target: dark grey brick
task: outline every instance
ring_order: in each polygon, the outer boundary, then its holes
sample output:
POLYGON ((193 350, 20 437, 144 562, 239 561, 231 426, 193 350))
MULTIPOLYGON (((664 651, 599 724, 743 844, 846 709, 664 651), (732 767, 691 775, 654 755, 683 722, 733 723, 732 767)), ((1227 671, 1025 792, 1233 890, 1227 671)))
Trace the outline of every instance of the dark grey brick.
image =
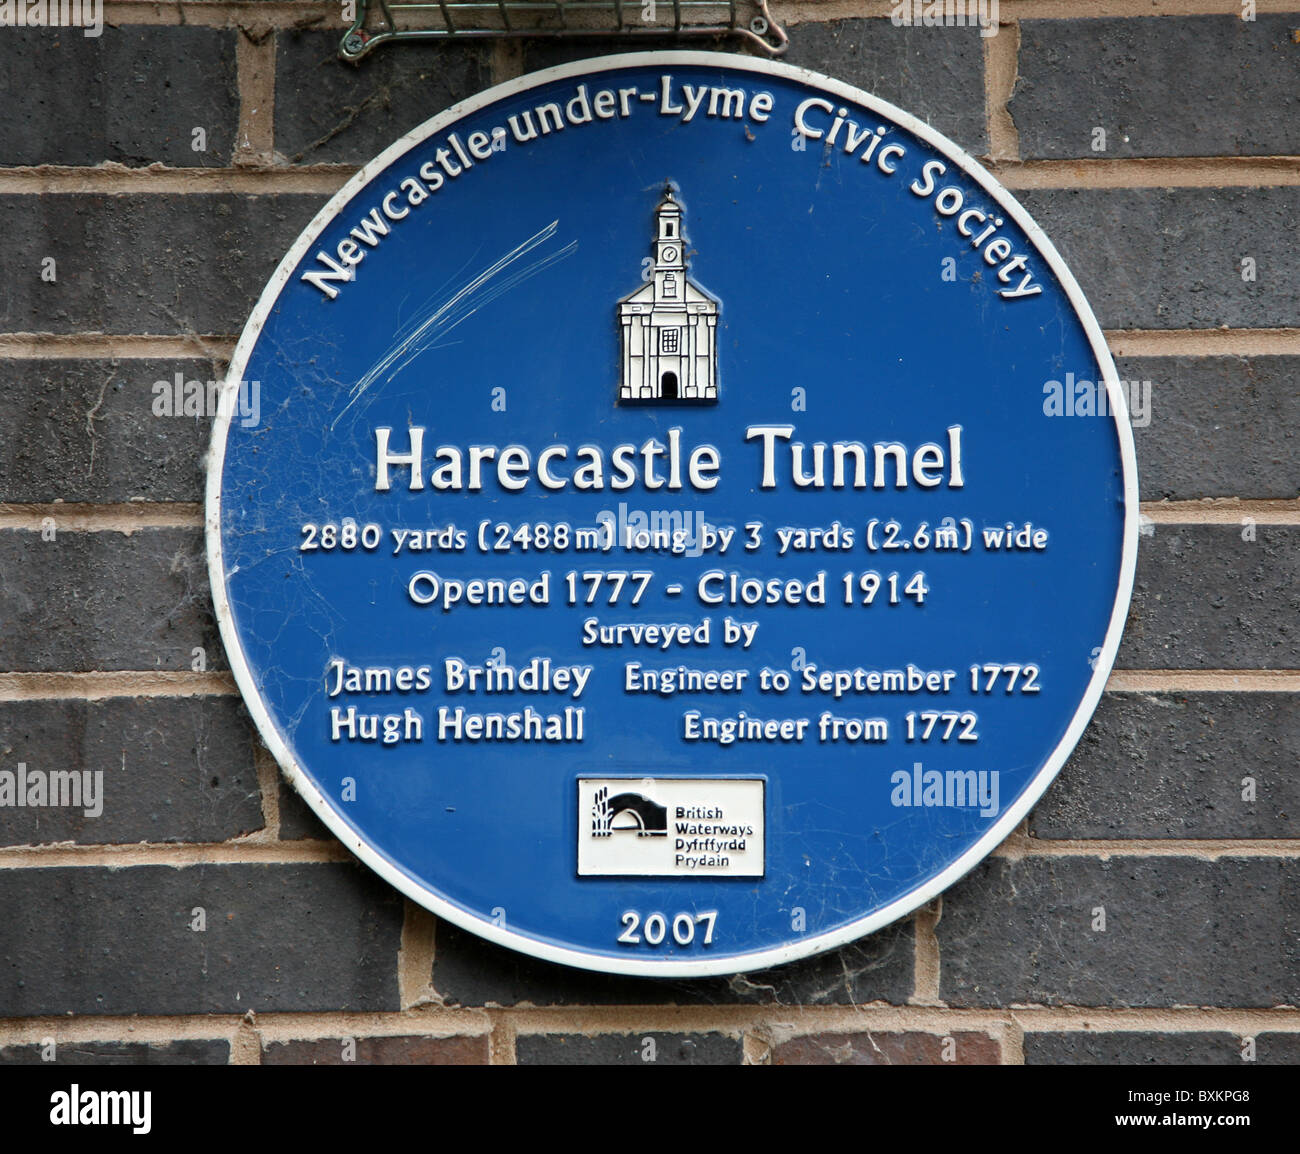
POLYGON ((188 841, 219 842, 263 828, 260 792, 252 754, 252 729, 241 704, 233 697, 190 698, 115 698, 104 700, 31 700, 0 703, 0 771, 18 774, 18 763, 25 763, 28 772, 102 772, 102 814, 88 817, 82 808, 5 808, 0 826, 0 845, 28 845, 70 841, 82 844, 188 841))
POLYGON ((781 60, 817 71, 854 85, 896 105, 929 124, 974 155, 987 154, 984 83, 984 41, 978 28, 896 26, 887 19, 849 19, 791 26, 791 45, 781 60))
POLYGON ((1282 1064, 1294 1066, 1300 1064, 1300 1033, 1265 1032, 1256 1035, 1256 1061, 1271 1064, 1282 1064))
POLYGON ((1300 667, 1300 528, 1271 525, 1198 525, 1154 524, 1152 534, 1140 537, 1133 601, 1117 664, 1129 668, 1258 668, 1291 669, 1300 667))
POLYGON ((595 974, 533 959, 486 942, 443 921, 438 924, 433 987, 449 1002, 466 1006, 534 1004, 539 1005, 634 1005, 759 1003, 784 1005, 855 1004, 877 1001, 904 1005, 913 991, 913 926, 908 919, 843 948, 773 970, 731 977, 687 980, 618 977, 595 974))
POLYGON ((1300 58, 1291 34, 1297 23, 1292 15, 1262 15, 1245 22, 1238 15, 1070 20, 1024 20, 1020 22, 1019 76, 1009 110, 1018 129, 1023 158, 1289 155, 1300 151, 1300 58), (1106 129, 1105 152, 1093 152, 1092 131, 1097 125, 1106 129))
POLYGON ((237 32, 230 28, 114 26, 99 37, 86 37, 82 29, 5 29, 5 89, 20 100, 0 122, 0 165, 94 165, 107 161, 137 167, 159 162, 170 166, 225 166, 231 161, 239 113, 235 60, 237 32), (206 130, 206 151, 194 152, 192 130, 197 127, 206 130))
POLYGON ((516 1041, 516 1057, 518 1065, 660 1065, 669 1066, 692 1065, 739 1065, 742 1061, 741 1039, 716 1033, 662 1033, 646 1032, 633 1034, 569 1035, 520 1035, 516 1041))
POLYGON ((0 194, 0 217, 6 225, 6 282, 0 294, 0 332, 238 333, 279 261, 325 201, 326 195, 154 194, 57 194, 34 195, 0 194), (56 258, 57 282, 41 281, 43 258, 56 258))
MULTIPOLYGON (((888 19, 848 19, 796 25, 790 28, 791 44, 782 61, 829 75, 863 89, 910 112, 977 156, 987 151, 984 107, 983 50, 978 28, 895 27, 888 19)), ((596 38, 588 40, 532 40, 523 42, 523 66, 526 72, 595 56, 628 51, 627 40, 596 38)), ((633 46, 638 49, 682 46, 648 37, 633 46)), ((736 50, 735 42, 723 41, 723 47, 736 50)))
POLYGON ((490 85, 490 42, 403 45, 396 51, 383 47, 354 68, 337 58, 339 31, 279 31, 276 43, 275 149, 294 163, 364 163, 436 113, 490 85))
POLYGON ((1300 356, 1222 357, 1121 358, 1116 365, 1131 394, 1150 395, 1146 426, 1134 427, 1141 495, 1144 500, 1181 500, 1221 496, 1294 499, 1300 490, 1300 393, 1295 383, 1300 377, 1300 356))
POLYGON ((324 825, 294 788, 281 776, 279 783, 279 835, 282 840, 316 839, 333 840, 334 836, 324 825))
MULTIPOLYGON (((230 1052, 229 1042, 223 1040, 183 1040, 151 1043, 111 1041, 75 1042, 60 1043, 56 1034, 51 1034, 56 1043, 52 1065, 91 1066, 147 1065, 228 1065, 230 1052)), ((43 1063, 44 1048, 37 1044, 0 1047, 0 1065, 38 1065, 43 1063)))
POLYGON ((1071 267, 1104 328, 1288 327, 1300 324, 1300 264, 1295 260, 1294 238, 1300 225, 1300 187, 1259 188, 1094 189, 1028 190, 1017 194, 1071 267), (1256 281, 1242 281, 1240 261, 1247 256, 1256 259, 1256 281))
POLYGON ((7 399, 0 434, 0 498, 6 502, 123 502, 135 499, 196 502, 204 498, 203 460, 211 434, 209 418, 174 415, 175 378, 205 384, 222 379, 211 360, 0 360, 0 385, 7 399), (167 384, 168 390, 154 394, 155 384, 167 384))
POLYGON ((1144 1031, 1122 1032, 1088 1032, 1027 1033, 1024 1038, 1024 1056, 1027 1065, 1241 1065, 1241 1039, 1232 1034, 1215 1032, 1161 1033, 1144 1031))
POLYGON ((7 869, 0 871, 0 923, 6 927, 0 942, 0 1016, 75 1014, 171 1014, 318 1011, 389 1011, 399 1009, 396 961, 404 912, 400 897, 368 871, 352 864, 166 866, 7 869), (189 929, 194 906, 206 910, 207 930, 200 933, 189 929))
POLYGON ((0 530, 0 572, 6 575, 0 590, 0 669, 16 671, 109 670, 190 670, 194 647, 204 647, 209 670, 225 664, 211 609, 202 531, 198 529, 147 529, 132 533, 59 531, 56 513, 54 540, 43 540, 40 531, 0 530))
MULTIPOLYGON (((657 51, 679 49, 683 46, 670 36, 638 34, 633 44, 616 36, 598 35, 549 39, 543 38, 524 38, 518 41, 521 69, 525 74, 566 63, 634 51, 657 51)), ((709 38, 696 42, 696 47, 734 48, 735 42, 723 37, 709 38)), ((668 14, 672 8, 666 7, 656 10, 668 14)))
POLYGON ((1300 993, 1300 863, 1293 859, 1227 858, 1211 861, 1178 857, 1093 859, 1029 857, 1016 861, 989 858, 946 894, 937 930, 941 956, 941 997, 953 1007, 998 1006, 1014 1003, 1095 1006, 1174 1006, 1267 1007, 1297 1003, 1300 993), (1096 907, 1105 908, 1106 930, 1098 933, 1091 928, 1096 907))
POLYGON ((1300 748, 1300 699, 1294 694, 1268 693, 1106 694, 1074 754, 1030 818, 1030 833, 1045 838, 1291 838, 1300 830, 1300 778, 1294 772, 1295 751, 1300 748), (1256 801, 1242 801, 1243 777, 1255 778, 1256 801))
POLYGON ((1253 1058, 1244 1058, 1246 1038, 1234 1034, 1218 1032, 1159 1033, 1144 1031, 1121 1032, 1088 1031, 1071 1033, 1026 1033, 1024 1040, 1025 1064, 1174 1065, 1203 1065, 1248 1066, 1252 1064, 1296 1065, 1300 1060, 1300 1034, 1277 1032, 1260 1033, 1254 1037, 1255 1051, 1253 1058))

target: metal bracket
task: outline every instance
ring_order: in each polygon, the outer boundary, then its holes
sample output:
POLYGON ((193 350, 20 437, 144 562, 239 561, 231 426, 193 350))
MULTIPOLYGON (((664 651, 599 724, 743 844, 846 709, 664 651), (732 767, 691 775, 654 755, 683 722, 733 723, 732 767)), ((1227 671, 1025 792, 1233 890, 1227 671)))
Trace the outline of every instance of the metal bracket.
POLYGON ((480 38, 557 38, 657 36, 661 38, 732 37, 742 39, 774 57, 784 53, 789 36, 771 17, 766 0, 413 0, 357 0, 357 16, 345 33, 339 47, 339 58, 355 63, 382 44, 399 41, 480 38), (368 15, 375 14, 372 30, 365 27, 368 15))

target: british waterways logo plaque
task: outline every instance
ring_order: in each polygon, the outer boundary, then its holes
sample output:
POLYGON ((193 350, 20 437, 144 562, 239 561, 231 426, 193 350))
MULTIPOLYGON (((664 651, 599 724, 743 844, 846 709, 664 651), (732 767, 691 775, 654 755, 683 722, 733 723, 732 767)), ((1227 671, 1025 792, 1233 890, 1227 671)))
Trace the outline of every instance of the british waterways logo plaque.
POLYGON ((836 947, 903 916, 965 874, 1021 821, 1065 761, 1093 711, 1117 650, 1132 581, 1137 519, 1135 468, 1125 401, 1096 321, 1062 260, 1020 205, 961 150, 907 114, 848 86, 791 67, 741 57, 683 52, 614 57, 556 68, 493 89, 414 130, 362 170, 318 215, 272 277, 237 347, 226 388, 260 381, 261 420, 217 419, 209 471, 207 538, 218 617, 237 682, 267 745, 310 806, 355 854, 413 900, 483 937, 538 957, 609 972, 686 976, 748 971, 836 947), (1068 378, 1088 403, 1052 408, 1052 388, 1068 378))

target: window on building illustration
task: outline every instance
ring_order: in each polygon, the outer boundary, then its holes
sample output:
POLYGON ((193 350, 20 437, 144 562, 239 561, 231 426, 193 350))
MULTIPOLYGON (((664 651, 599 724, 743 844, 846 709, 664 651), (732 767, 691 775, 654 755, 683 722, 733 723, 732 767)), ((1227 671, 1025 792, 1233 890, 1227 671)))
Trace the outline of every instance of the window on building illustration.
POLYGON ((674 274, 669 273, 665 276, 664 283, 664 294, 665 298, 675 298, 677 294, 677 283, 674 274))
POLYGON ((661 334, 661 354, 677 354, 679 351, 679 330, 675 329, 664 329, 661 334))

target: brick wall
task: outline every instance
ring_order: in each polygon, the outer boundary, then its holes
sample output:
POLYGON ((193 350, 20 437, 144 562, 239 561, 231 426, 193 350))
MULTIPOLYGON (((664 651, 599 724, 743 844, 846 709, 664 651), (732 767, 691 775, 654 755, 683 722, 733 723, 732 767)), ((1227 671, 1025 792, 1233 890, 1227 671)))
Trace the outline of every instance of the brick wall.
POLYGON ((12 114, 0 119, 0 381, 0 768, 104 770, 107 805, 99 819, 59 810, 0 811, 0 1061, 248 1063, 318 1062, 1023 1063, 1300 1062, 1300 551, 1300 259, 1300 2, 1259 0, 1252 21, 1230 0, 1002 0, 1000 32, 893 26, 879 0, 777 3, 794 41, 786 59, 855 83, 919 115, 987 162, 1041 222, 1084 286, 1126 379, 1151 381, 1151 421, 1136 432, 1145 521, 1129 627, 1108 692, 1072 760, 1022 829, 938 902, 853 946, 768 973, 687 983, 604 977, 526 959, 437 921, 356 865, 283 783, 246 719, 216 635, 204 566, 201 508, 206 421, 153 416, 156 380, 218 378, 264 282, 300 230, 362 161, 449 103, 527 70, 616 47, 535 42, 383 48, 357 70, 333 60, 342 25, 337 5, 276 0, 111 0, 102 38, 70 30, 0 30, 0 66, 12 114))

